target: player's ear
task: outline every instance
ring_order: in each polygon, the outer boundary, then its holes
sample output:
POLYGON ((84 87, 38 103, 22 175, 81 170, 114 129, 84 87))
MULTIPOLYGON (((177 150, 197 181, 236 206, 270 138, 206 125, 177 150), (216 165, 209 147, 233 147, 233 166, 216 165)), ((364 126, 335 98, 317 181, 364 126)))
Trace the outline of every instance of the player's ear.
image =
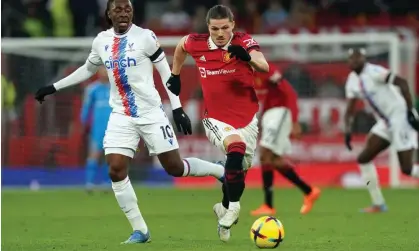
POLYGON ((235 21, 233 19, 232 24, 232 29, 234 29, 235 25, 235 21))

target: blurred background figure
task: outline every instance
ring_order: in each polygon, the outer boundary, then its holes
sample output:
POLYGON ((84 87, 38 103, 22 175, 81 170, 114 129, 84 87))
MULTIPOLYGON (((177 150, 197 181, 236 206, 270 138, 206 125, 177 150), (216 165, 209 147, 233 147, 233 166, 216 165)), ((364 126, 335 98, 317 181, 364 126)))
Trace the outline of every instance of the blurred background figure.
POLYGON ((181 30, 189 28, 191 25, 191 19, 188 13, 186 13, 183 9, 183 1, 181 0, 171 0, 168 5, 169 5, 166 11, 161 17, 161 24, 162 28, 170 30, 181 30))
POLYGON ((98 72, 98 80, 86 87, 84 100, 81 112, 81 120, 84 130, 82 130, 88 134, 89 145, 88 150, 88 156, 85 168, 86 174, 86 191, 91 192, 94 186, 98 169, 101 169, 99 180, 105 188, 110 188, 110 182, 108 174, 108 168, 103 157, 103 140, 110 114, 112 110, 109 104, 110 88, 107 72, 105 68, 102 66, 98 72))
POLYGON ((277 28, 284 24, 287 20, 288 16, 287 10, 286 12, 279 0, 270 0, 268 9, 264 12, 263 17, 263 23, 264 27, 266 30, 270 30, 274 28, 277 28))

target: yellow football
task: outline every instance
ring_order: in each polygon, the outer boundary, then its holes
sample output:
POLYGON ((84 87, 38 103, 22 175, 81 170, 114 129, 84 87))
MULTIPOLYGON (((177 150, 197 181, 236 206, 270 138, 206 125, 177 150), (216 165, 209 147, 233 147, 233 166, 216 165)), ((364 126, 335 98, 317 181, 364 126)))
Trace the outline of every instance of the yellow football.
POLYGON ((250 231, 250 235, 251 239, 257 247, 262 248, 274 248, 278 247, 283 240, 285 236, 284 226, 277 218, 270 216, 265 216, 256 220, 253 224, 250 231))

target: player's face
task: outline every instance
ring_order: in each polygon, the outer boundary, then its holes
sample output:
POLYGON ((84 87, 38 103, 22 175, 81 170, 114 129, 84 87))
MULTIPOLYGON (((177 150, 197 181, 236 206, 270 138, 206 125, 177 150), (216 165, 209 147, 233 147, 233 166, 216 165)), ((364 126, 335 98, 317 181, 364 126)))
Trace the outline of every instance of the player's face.
POLYGON ((234 28, 234 21, 230 21, 227 17, 226 19, 210 19, 209 23, 208 24, 209 32, 212 40, 217 46, 221 47, 227 44, 227 43, 230 39, 232 35, 232 32, 234 28))
POLYGON ((354 71, 359 72, 361 71, 365 63, 365 56, 362 54, 358 52, 354 52, 349 58, 349 63, 350 69, 354 71))
POLYGON ((132 22, 133 14, 133 9, 130 1, 128 0, 115 0, 111 5, 108 13, 109 17, 112 21, 114 28, 116 32, 121 33, 125 32, 130 26, 132 22))

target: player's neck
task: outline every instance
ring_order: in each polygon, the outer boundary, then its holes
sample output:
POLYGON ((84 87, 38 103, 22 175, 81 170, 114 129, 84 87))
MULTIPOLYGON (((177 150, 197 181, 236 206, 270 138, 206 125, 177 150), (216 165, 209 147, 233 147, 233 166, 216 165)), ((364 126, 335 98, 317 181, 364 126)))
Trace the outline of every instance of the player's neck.
POLYGON ((363 70, 365 67, 366 63, 365 62, 362 66, 357 69, 353 70, 358 74, 360 74, 363 70))
POLYGON ((116 35, 121 36, 119 35, 124 35, 129 31, 132 26, 132 22, 125 30, 121 30, 116 27, 113 27, 113 30, 115 34, 116 35))

